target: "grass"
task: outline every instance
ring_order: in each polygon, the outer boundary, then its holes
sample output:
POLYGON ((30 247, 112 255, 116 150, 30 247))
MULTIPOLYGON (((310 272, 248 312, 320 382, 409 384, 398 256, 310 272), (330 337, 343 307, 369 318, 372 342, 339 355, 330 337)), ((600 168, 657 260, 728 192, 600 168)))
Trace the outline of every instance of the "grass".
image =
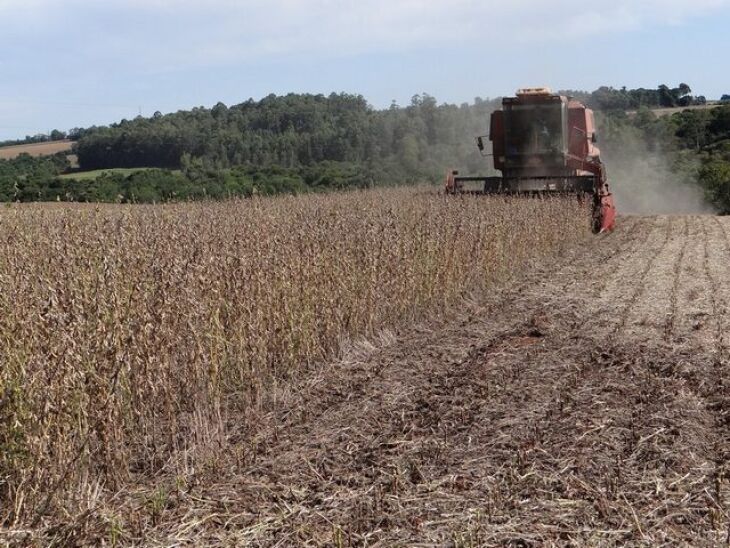
POLYGON ((99 176, 107 174, 108 175, 119 174, 128 177, 137 172, 148 170, 152 168, 139 167, 141 168, 117 168, 83 171, 67 173, 59 176, 62 179, 72 179, 80 181, 89 181, 97 179, 99 176))
MULTIPOLYGON (((332 357, 344 341, 410 322, 458 301, 466 294, 502 282, 540 257, 555 254, 587 233, 587 213, 573 200, 528 200, 495 198, 449 198, 421 190, 392 189, 337 194, 153 206, 13 205, 0 211, 0 526, 35 528, 41 523, 62 523, 92 507, 96 499, 158 474, 176 461, 206 467, 229 431, 229 416, 240 424, 251 410, 274 404, 267 398, 273 387, 308 371, 332 357)), ((149 503, 156 509, 164 502, 162 495, 149 503)))

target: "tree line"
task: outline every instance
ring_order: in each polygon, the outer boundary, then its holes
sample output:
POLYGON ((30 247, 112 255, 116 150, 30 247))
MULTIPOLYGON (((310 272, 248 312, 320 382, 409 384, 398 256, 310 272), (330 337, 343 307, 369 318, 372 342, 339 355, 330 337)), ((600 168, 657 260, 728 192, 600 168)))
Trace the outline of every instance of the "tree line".
POLYGON ((19 201, 35 201, 43 198, 50 184, 56 179, 58 175, 69 169, 70 165, 65 154, 57 154, 52 156, 38 157, 32 157, 27 154, 23 154, 13 160, 0 160, 0 202, 19 201))
POLYGON ((681 83, 675 87, 670 87, 665 84, 660 85, 654 89, 639 88, 635 89, 628 89, 624 87, 618 89, 607 86, 603 86, 590 93, 582 91, 568 90, 564 93, 581 100, 591 108, 601 111, 616 111, 637 110, 643 108, 671 108, 704 105, 708 102, 704 95, 692 95, 692 91, 689 85, 685 83, 681 83))
POLYGON ((414 96, 408 106, 377 110, 371 107, 362 96, 347 94, 316 95, 290 94, 282 97, 271 95, 259 101, 252 100, 229 107, 220 103, 209 109, 201 108, 119 122, 108 127, 92 127, 80 132, 76 150, 80 165, 85 169, 146 166, 173 169, 185 169, 196 163, 212 169, 223 170, 236 166, 275 166, 290 168, 315 165, 321 162, 357 163, 371 168, 396 181, 430 178, 441 172, 445 164, 475 160, 476 154, 470 136, 484 132, 488 113, 496 106, 495 101, 476 100, 473 104, 439 105, 436 99, 426 94, 414 96))
MULTIPOLYGON (((430 181, 439 182, 447 168, 457 167, 465 172, 491 174, 490 160, 479 155, 473 138, 488 133, 489 114, 502 103, 500 99, 480 99, 459 105, 440 104, 430 94, 415 95, 407 106, 392 105, 385 109, 375 109, 362 96, 344 93, 327 95, 293 94, 250 100, 230 107, 220 103, 214 106, 126 120, 108 126, 73 129, 68 136, 76 140, 75 149, 82 169, 151 168, 132 175, 107 174, 94 181, 54 178, 68 167, 60 160, 22 158, 0 164, 0 199, 51 199, 95 201, 151 201, 275 193, 430 181)), ((724 175, 728 125, 726 106, 705 110, 691 110, 658 119, 649 108, 702 104, 705 98, 693 96, 687 84, 675 86, 660 85, 655 89, 600 88, 590 93, 577 91, 567 92, 601 112, 599 120, 604 149, 620 148, 630 135, 669 155, 692 183, 705 185, 714 203, 723 203, 724 175)))
POLYGON ((135 170, 131 173, 107 171, 90 180, 58 176, 66 159, 62 153, 42 160, 25 156, 9 162, 0 162, 0 201, 58 201, 81 202, 154 203, 173 201, 207 199, 222 199, 238 196, 247 197, 273 195, 282 193, 297 194, 316 191, 339 190, 372 187, 374 183, 373 175, 357 164, 323 162, 310 167, 286 168, 275 166, 256 168, 240 166, 225 170, 204 170, 194 169, 182 171, 155 168, 135 170), (16 169, 25 170, 23 177, 18 177, 16 169), (29 170, 28 162, 34 166, 29 170))
POLYGON ((49 134, 43 134, 29 135, 22 139, 8 140, 4 140, 0 141, 0 147, 33 144, 57 141, 64 140, 68 138, 75 138, 76 134, 72 131, 68 133, 54 128, 49 134))

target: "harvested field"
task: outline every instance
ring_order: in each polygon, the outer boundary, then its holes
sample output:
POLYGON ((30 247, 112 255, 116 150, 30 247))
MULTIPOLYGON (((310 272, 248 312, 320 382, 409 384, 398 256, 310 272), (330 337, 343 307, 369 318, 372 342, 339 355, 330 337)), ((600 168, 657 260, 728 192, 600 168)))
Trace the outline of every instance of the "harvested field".
POLYGON ((70 152, 73 144, 72 140, 61 140, 57 141, 0 147, 0 159, 13 159, 24 153, 28 154, 35 157, 52 155, 61 152, 70 152))
MULTIPOLYGON (((398 544, 419 546, 668 545, 717 546, 727 542, 730 529, 730 397, 724 380, 728 373, 727 307, 730 300, 730 219, 708 216, 621 217, 616 233, 573 240, 554 256, 522 265, 508 283, 477 289, 462 302, 397 330, 378 329, 334 359, 288 381, 268 386, 267 401, 246 415, 229 411, 206 459, 173 455, 150 471, 137 470, 115 484, 90 482, 76 495, 87 510, 69 512, 61 523, 53 513, 34 520, 5 517, 7 539, 51 539, 63 543, 101 542, 179 544, 381 546, 398 544)), ((467 203, 465 218, 478 214, 473 202, 467 203)))
MULTIPOLYGON (((683 112, 687 110, 691 111, 696 110, 706 110, 716 108, 723 105, 718 101, 711 101, 703 105, 693 105, 681 107, 670 107, 654 108, 650 109, 653 114, 658 117, 670 116, 676 113, 683 112)), ((627 115, 631 117, 636 115, 637 111, 627 111, 627 115)))

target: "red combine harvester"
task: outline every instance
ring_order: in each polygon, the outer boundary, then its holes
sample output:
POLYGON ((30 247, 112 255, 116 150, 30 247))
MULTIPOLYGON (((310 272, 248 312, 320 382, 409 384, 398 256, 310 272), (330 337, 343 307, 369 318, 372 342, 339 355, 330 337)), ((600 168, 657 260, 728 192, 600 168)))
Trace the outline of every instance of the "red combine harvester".
MULTIPOLYGON (((447 173, 446 192, 452 194, 576 194, 580 198, 589 197, 592 205, 592 230, 597 233, 614 229, 616 211, 596 142, 596 136, 593 112, 580 102, 551 92, 548 88, 528 88, 517 90, 517 97, 503 98, 502 109, 492 113, 489 138, 491 142, 494 168, 502 172, 502 177, 460 176, 458 170, 447 173), (476 190, 467 190, 464 184, 469 182, 480 182, 484 186, 476 190)), ((484 137, 477 137, 477 146, 483 154, 485 149, 484 137)))

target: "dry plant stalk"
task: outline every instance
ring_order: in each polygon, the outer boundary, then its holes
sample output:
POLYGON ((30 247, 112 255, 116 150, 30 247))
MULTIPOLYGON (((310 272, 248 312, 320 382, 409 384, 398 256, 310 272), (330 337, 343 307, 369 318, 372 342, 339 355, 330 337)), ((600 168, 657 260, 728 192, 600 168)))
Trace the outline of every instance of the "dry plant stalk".
POLYGON ((150 475, 161 470, 174 456, 209 446, 225 434, 225 417, 240 416, 262 405, 271 386, 330 358, 344 339, 368 335, 454 303, 465 294, 503 281, 537 258, 552 255, 585 236, 587 223, 585 210, 573 200, 528 200, 497 198, 448 198, 419 190, 394 189, 339 194, 155 206, 28 205, 0 209, 0 524, 13 527, 31 523, 47 513, 79 512, 101 485, 112 490, 128 482, 134 474, 150 475))

